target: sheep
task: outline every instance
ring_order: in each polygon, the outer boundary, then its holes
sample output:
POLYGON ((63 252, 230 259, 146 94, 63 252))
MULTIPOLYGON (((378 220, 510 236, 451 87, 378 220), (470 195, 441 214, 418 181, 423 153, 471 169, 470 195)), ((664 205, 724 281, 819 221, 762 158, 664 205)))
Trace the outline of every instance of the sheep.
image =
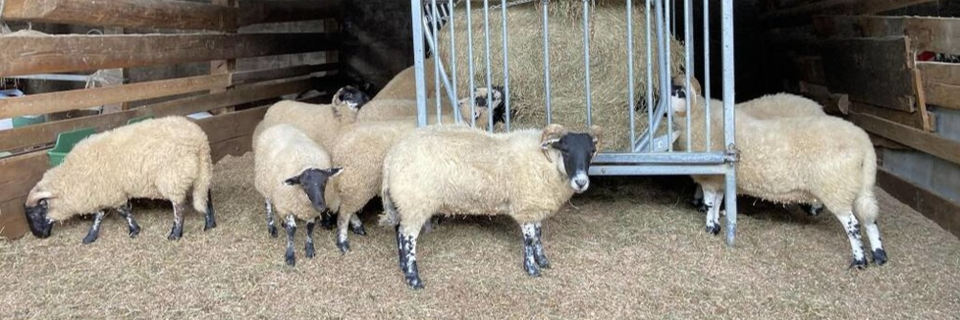
POLYGON ((278 124, 265 129, 256 142, 255 155, 255 188, 265 199, 268 230, 272 237, 277 237, 277 231, 274 221, 274 212, 286 215, 282 226, 286 229, 287 237, 285 259, 286 265, 295 266, 296 261, 293 246, 293 240, 296 228, 296 218, 307 221, 305 253, 308 258, 314 258, 313 231, 320 214, 339 207, 339 197, 335 191, 337 179, 332 179, 343 171, 343 167, 333 167, 328 153, 299 129, 287 124, 278 124))
MULTIPOLYGON (((887 255, 882 246, 877 220, 879 209, 873 192, 876 176, 876 155, 868 135, 860 128, 840 118, 825 116, 791 117, 760 120, 741 110, 735 109, 736 146, 740 151, 739 160, 736 164, 738 193, 776 202, 785 203, 820 201, 835 215, 847 231, 853 257, 850 266, 861 269, 867 266, 860 235, 860 222, 864 224, 876 266, 887 262, 887 255)), ((694 91, 690 113, 686 114, 686 90, 676 85, 673 90, 671 111, 675 114, 676 125, 682 129, 688 116, 694 125, 690 127, 693 150, 704 150, 705 136, 703 125, 705 118, 704 99, 694 91)), ((717 175, 694 175, 692 179, 703 186, 704 198, 707 205, 706 230, 714 235, 719 233, 719 204, 723 198, 724 178, 717 175)), ((721 128, 723 121, 722 102, 714 99, 711 103, 711 122, 715 128, 721 128)), ((710 137, 715 150, 722 148, 722 130, 713 130, 710 137)), ((681 151, 685 148, 686 137, 681 135, 677 144, 681 151)))
MULTIPOLYGON (((392 119, 417 116, 417 101, 414 99, 381 99, 377 98, 370 101, 362 110, 358 111, 357 119, 360 122, 392 119)), ((495 85, 491 90, 492 94, 488 95, 486 88, 482 87, 478 88, 474 91, 475 103, 474 105, 478 108, 486 107, 489 96, 490 104, 494 106, 494 123, 504 121, 503 88, 495 85)), ((427 111, 429 115, 436 115, 436 100, 429 98, 426 103, 427 111)), ((447 99, 441 98, 441 105, 443 109, 442 114, 453 113, 453 108, 447 99)), ((463 98, 458 102, 459 106, 469 101, 469 98, 463 98)), ((468 104, 466 109, 461 108, 461 112, 470 110, 468 104)))
POLYGON ((269 107, 260 123, 256 126, 252 136, 254 147, 261 132, 271 126, 282 123, 290 124, 302 131, 321 146, 328 149, 333 145, 341 126, 355 122, 357 113, 364 105, 365 94, 351 87, 347 86, 337 91, 334 96, 331 104, 313 104, 287 100, 280 101, 269 107))
MULTIPOLYGON (((409 66, 394 76, 373 98, 372 100, 393 99, 416 100, 415 66, 409 66)), ((435 94, 435 78, 434 63, 432 58, 426 58, 424 61, 424 84, 427 96, 435 94)))
POLYGON ((128 199, 133 198, 165 199, 173 203, 174 223, 168 239, 176 240, 181 238, 183 231, 183 206, 188 193, 192 189, 193 208, 205 215, 204 232, 216 227, 210 190, 212 170, 212 164, 207 134, 197 125, 183 116, 170 116, 132 124, 89 136, 77 144, 67 156, 62 164, 48 170, 28 194, 24 206, 31 233, 38 238, 49 238, 53 222, 60 222, 80 214, 95 213, 94 221, 82 243, 89 244, 97 240, 101 222, 108 208, 116 208, 128 224, 130 237, 135 238, 141 229, 132 216, 128 199))
MULTIPOLYGON (((343 254, 350 250, 347 234, 348 221, 352 232, 359 235, 366 235, 362 224, 356 214, 363 208, 365 204, 378 194, 381 187, 381 166, 388 149, 399 139, 418 128, 414 118, 401 119, 369 122, 358 122, 345 128, 337 143, 331 151, 334 163, 348 170, 340 177, 337 189, 341 199, 341 206, 338 213, 336 245, 343 254)), ((486 107, 478 107, 473 117, 476 128, 485 128, 488 119, 486 107)), ((443 122, 448 125, 456 125, 452 114, 445 114, 443 122)), ((470 110, 466 100, 460 103, 462 115, 469 114, 470 110)), ((469 125, 470 121, 464 118, 462 125, 469 125)))
POLYGON ((523 235, 523 266, 529 276, 539 276, 541 268, 550 268, 541 243, 541 221, 555 214, 574 194, 586 191, 589 185, 588 170, 601 139, 601 128, 593 125, 588 132, 572 132, 558 124, 550 124, 542 130, 527 129, 504 133, 494 133, 462 127, 429 126, 418 129, 398 141, 388 152, 383 163, 381 196, 385 211, 380 218, 380 225, 396 227, 400 268, 408 285, 415 289, 423 288, 416 261, 416 242, 421 227, 433 214, 495 215, 500 214, 509 215, 520 224, 523 235))
POLYGON ((359 111, 364 105, 370 101, 370 97, 365 93, 357 88, 348 85, 339 89, 333 96, 331 100, 331 104, 338 105, 345 105, 355 111, 359 111))
MULTIPOLYGON (((820 104, 810 99, 797 95, 786 93, 776 93, 778 94, 765 95, 755 99, 740 103, 735 105, 736 108, 753 117, 759 119, 770 119, 788 117, 827 116, 820 104)), ((702 188, 697 184, 695 195, 692 204, 702 212, 706 212, 707 208, 703 200, 703 195, 702 188)), ((807 212, 810 216, 817 216, 823 209, 823 205, 819 203, 815 202, 810 204, 802 203, 800 205, 803 211, 807 212)), ((679 77, 674 79, 675 84, 681 84, 679 77)), ((699 85, 694 82, 694 90, 699 90, 699 85)))

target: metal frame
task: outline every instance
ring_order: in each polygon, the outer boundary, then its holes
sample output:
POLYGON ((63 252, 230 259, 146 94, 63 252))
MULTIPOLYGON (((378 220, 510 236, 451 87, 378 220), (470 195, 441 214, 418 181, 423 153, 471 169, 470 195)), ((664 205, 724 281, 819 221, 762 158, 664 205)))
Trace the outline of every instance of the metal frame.
MULTIPOLYGON (((645 98, 649 128, 637 138, 635 125, 636 111, 632 107, 629 115, 632 152, 618 153, 602 152, 594 159, 589 175, 672 175, 713 174, 725 176, 726 242, 729 247, 733 245, 737 226, 736 177, 735 163, 737 159, 734 125, 734 87, 733 0, 722 0, 721 8, 723 84, 722 93, 724 120, 724 151, 706 152, 675 152, 670 144, 665 153, 655 150, 653 133, 662 123, 662 114, 667 113, 667 141, 673 141, 673 119, 668 111, 671 82, 670 65, 670 41, 666 41, 667 36, 674 36, 676 14, 684 14, 685 70, 694 70, 694 54, 692 0, 683 0, 683 13, 671 7, 672 0, 644 0, 646 21, 646 41, 641 48, 649 52, 656 50, 661 58, 653 62, 647 54, 646 70, 652 70, 655 62, 661 72, 657 80, 660 84, 659 101, 654 107, 653 94, 648 94, 645 98), (655 31, 658 40, 655 44, 648 40, 655 31)), ((424 66, 426 44, 430 46, 436 56, 437 33, 442 30, 441 21, 451 25, 457 23, 453 0, 411 0, 411 8, 418 117, 418 126, 427 126, 427 113, 424 66), (425 14, 446 15, 441 17, 424 18, 425 14)), ((633 7, 636 0, 624 0, 625 18, 628 22, 626 45, 627 45, 628 99, 631 105, 636 102, 634 75, 633 7)), ((589 57, 590 0, 581 0, 583 5, 583 54, 584 60, 587 125, 592 123, 592 112, 589 57)), ((547 14, 542 20, 544 65, 546 122, 551 124, 552 116, 550 96, 549 23, 547 14)), ((489 0, 482 2, 485 57, 479 71, 486 73, 485 85, 489 91, 492 87, 489 24, 491 5, 489 0)), ((710 85, 709 16, 709 0, 703 0, 704 37, 703 48, 705 73, 703 87, 709 110, 710 85)), ((441 82, 452 102, 456 100, 456 90, 439 59, 435 58, 436 98, 440 96, 441 82)), ((503 81, 507 112, 505 129, 509 131, 509 81, 506 70, 509 59, 507 50, 503 50, 504 77, 503 81)), ((468 60, 473 61, 473 34, 468 32, 468 60)), ((474 88, 473 76, 476 70, 471 62, 466 73, 470 80, 470 88, 474 88)), ((500 0, 498 7, 503 18, 509 5, 506 0, 500 0)), ((653 91, 653 73, 647 72, 648 93, 653 91)), ((466 16, 472 15, 472 1, 466 0, 466 16)), ((539 0, 544 13, 549 6, 550 0, 539 0)), ((469 90, 472 113, 475 99, 473 90, 469 90)), ((465 70, 451 69, 454 79, 465 70)), ((710 122, 706 120, 706 134, 711 134, 710 122)), ((467 19, 467 28, 473 31, 472 19, 467 19)), ((691 76, 687 71, 686 84, 690 88, 691 76)), ((493 131, 492 112, 490 118, 488 130, 493 131)), ((687 131, 687 151, 690 146, 690 132, 687 131)), ((507 23, 504 18, 501 27, 507 31, 507 23)), ((453 44, 453 27, 449 27, 453 44)), ((502 47, 507 47, 507 40, 503 39, 502 47)), ((523 3, 532 2, 521 0, 512 2, 523 3)), ((708 138, 707 149, 711 148, 708 138)), ((451 51, 451 58, 457 54, 451 51)), ((688 116, 687 127, 691 125, 688 116)), ((688 99, 686 107, 691 107, 688 99)))

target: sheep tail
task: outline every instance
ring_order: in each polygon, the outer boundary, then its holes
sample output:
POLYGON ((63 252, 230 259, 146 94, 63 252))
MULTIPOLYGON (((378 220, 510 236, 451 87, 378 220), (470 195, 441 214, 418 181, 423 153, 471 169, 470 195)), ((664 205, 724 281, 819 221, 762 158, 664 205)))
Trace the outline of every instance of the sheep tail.
POLYGON ((879 212, 878 205, 873 190, 876 180, 877 165, 876 162, 876 153, 872 147, 867 150, 862 167, 862 180, 861 189, 855 200, 854 206, 854 210, 861 220, 861 224, 867 225, 873 223, 877 220, 879 212))
POLYGON ((193 185, 193 205, 197 212, 207 213, 209 204, 208 194, 209 195, 212 177, 212 170, 211 151, 208 143, 203 143, 200 148, 198 158, 198 176, 193 185))
POLYGON ((385 212, 380 215, 379 225, 387 227, 395 226, 399 224, 398 210, 393 202, 388 188, 384 188, 381 196, 385 212))

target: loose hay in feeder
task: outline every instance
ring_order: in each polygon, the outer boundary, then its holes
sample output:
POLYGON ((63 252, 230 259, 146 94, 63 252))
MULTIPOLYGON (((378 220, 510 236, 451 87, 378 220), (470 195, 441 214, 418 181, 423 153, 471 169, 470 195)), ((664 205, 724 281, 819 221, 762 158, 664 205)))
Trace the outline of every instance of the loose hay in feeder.
MULTIPOLYGON (((628 103, 627 52, 627 29, 625 3, 603 1, 590 7, 590 61, 593 123, 604 127, 607 136, 602 150, 625 151, 629 149, 629 105, 646 105, 647 80, 646 17, 642 3, 635 3, 633 11, 635 104, 628 103)), ((546 99, 543 57, 542 5, 534 2, 509 7, 507 11, 510 85, 510 104, 513 114, 512 121, 519 127, 539 127, 546 123, 546 99)), ((552 121, 572 127, 582 127, 586 122, 586 110, 582 9, 581 2, 558 1, 549 4, 550 74, 552 121)), ((458 96, 463 96, 469 87, 468 60, 467 18, 464 4, 458 4, 453 22, 447 23, 439 33, 439 54, 449 74, 451 69, 450 44, 450 26, 454 28, 458 96)), ((472 10, 474 86, 486 86, 486 56, 482 6, 474 6, 472 10)), ((491 9, 489 13, 491 84, 503 85, 502 21, 500 9, 491 9)), ((682 70, 683 46, 671 36, 670 40, 671 68, 674 75, 682 70)), ((655 25, 651 25, 653 76, 654 93, 659 91, 655 25)), ((637 136, 648 127, 646 108, 638 108, 636 120, 637 136)), ((666 133, 665 128, 657 132, 666 133)))

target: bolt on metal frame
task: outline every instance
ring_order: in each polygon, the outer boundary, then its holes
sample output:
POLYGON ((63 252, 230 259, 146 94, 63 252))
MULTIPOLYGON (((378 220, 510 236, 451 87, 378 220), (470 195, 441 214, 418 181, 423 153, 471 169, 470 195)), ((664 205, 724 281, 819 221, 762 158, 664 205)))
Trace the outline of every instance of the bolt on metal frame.
MULTIPOLYGON (((692 0, 683 0, 683 12, 671 7, 672 0, 644 0, 645 28, 646 40, 639 48, 649 53, 656 51, 658 59, 654 61, 652 53, 646 55, 647 94, 644 101, 636 100, 634 57, 635 52, 633 14, 636 0, 624 0, 624 18, 627 22, 627 57, 628 93, 625 99, 632 107, 636 102, 646 102, 648 129, 636 137, 636 108, 629 108, 630 138, 633 149, 629 152, 600 152, 591 164, 590 175, 679 175, 708 174, 725 176, 726 242, 728 246, 733 246, 737 224, 736 177, 735 163, 737 159, 734 129, 734 87, 733 0, 721 0, 723 134, 724 150, 705 152, 677 152, 669 142, 673 140, 673 121, 669 106, 672 82, 670 44, 666 39, 676 35, 676 14, 683 14, 683 37, 687 88, 691 88, 691 73, 694 68, 694 53, 692 0), (666 151, 654 150, 655 134, 666 114, 667 142, 666 151), (654 101, 653 81, 659 81, 659 101, 654 101), (654 62, 660 71, 658 79, 653 76, 654 62), (650 41, 655 32, 657 41, 650 41)), ((492 88, 491 64, 490 43, 490 11, 499 9, 502 19, 501 29, 508 35, 507 10, 511 5, 539 1, 545 14, 550 4, 550 0, 501 0, 492 8, 489 0, 483 0, 483 41, 484 52, 483 62, 479 67, 469 62, 467 70, 456 70, 456 63, 451 63, 452 81, 438 56, 438 35, 444 24, 450 24, 450 61, 456 61, 456 42, 453 25, 457 23, 454 0, 411 0, 412 29, 418 115, 418 126, 427 126, 427 94, 425 84, 425 54, 428 44, 433 58, 438 120, 441 113, 439 98, 442 87, 450 100, 457 101, 456 76, 465 76, 469 78, 471 113, 475 112, 474 75, 476 71, 485 72, 484 85, 490 93, 492 88)), ((584 90, 586 101, 586 125, 591 125, 593 113, 590 83, 590 0, 582 0, 583 56, 585 77, 584 90)), ((709 0, 703 0, 703 39, 702 43, 704 73, 702 90, 707 104, 706 119, 710 119, 710 95, 709 0)), ((549 15, 544 14, 542 21, 544 66, 546 123, 552 123, 551 86, 550 76, 549 15)), ((510 86, 507 68, 509 61, 507 36, 502 38, 503 88, 506 112, 504 129, 510 131, 510 86)), ((465 11, 467 28, 474 31, 471 16, 474 9, 471 0, 466 0, 465 11)), ((474 61, 474 41, 472 32, 467 32, 467 60, 474 61)), ((493 113, 490 111, 487 131, 493 131, 493 113)), ((710 121, 705 121, 705 132, 709 137, 712 129, 710 121)), ((690 130, 686 134, 686 150, 690 150, 690 130)), ((460 121, 459 108, 454 108, 455 120, 460 121)), ((691 128, 691 118, 686 117, 686 127, 691 128)), ((711 151, 711 142, 707 138, 706 148, 711 151)), ((686 105, 688 114, 691 107, 689 98, 686 105)))

